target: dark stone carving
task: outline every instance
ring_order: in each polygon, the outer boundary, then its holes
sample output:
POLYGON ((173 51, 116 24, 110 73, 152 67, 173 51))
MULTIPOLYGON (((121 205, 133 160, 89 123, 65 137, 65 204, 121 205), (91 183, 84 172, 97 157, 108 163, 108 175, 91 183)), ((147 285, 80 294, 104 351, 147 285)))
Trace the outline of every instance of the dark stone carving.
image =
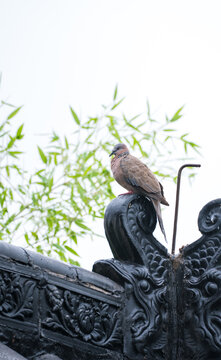
POLYGON ((170 307, 168 289, 169 272, 171 272, 171 262, 166 249, 153 237, 152 232, 155 228, 156 224, 156 216, 151 202, 142 196, 132 195, 124 195, 112 201, 107 208, 105 216, 105 227, 106 235, 116 259, 121 261, 113 260, 99 261, 94 266, 94 271, 110 277, 115 281, 125 287, 127 301, 125 314, 127 326, 125 330, 125 354, 130 359, 143 359, 144 357, 148 359, 164 359, 166 351, 168 353, 168 328, 170 313, 170 307), (128 264, 129 260, 133 262, 135 264, 128 264))
POLYGON ((125 309, 125 321, 128 326, 124 329, 125 339, 125 352, 129 359, 142 358, 137 355, 139 354, 147 355, 148 360, 150 356, 156 359, 164 359, 164 349, 167 345, 168 337, 168 303, 164 276, 158 279, 154 278, 148 270, 142 266, 123 263, 116 260, 114 261, 110 260, 98 264, 95 266, 96 270, 101 271, 100 266, 108 272, 115 271, 122 279, 125 283, 125 289, 127 301, 125 309))
MULTIPOLYGON (((18 360, 20 355, 30 360, 51 359, 76 360, 123 359, 122 350, 122 311, 124 292, 122 287, 110 280, 100 275, 75 267, 61 263, 7 244, 0 243, 0 341, 18 353, 18 360)), ((3 354, 6 359, 7 353, 5 349, 3 354)))
POLYGON ((101 346, 112 347, 117 344, 120 345, 122 341, 121 327, 119 314, 115 307, 85 296, 75 294, 67 290, 64 291, 53 285, 48 285, 46 288, 46 297, 49 304, 48 315, 43 322, 43 326, 49 329, 57 330, 72 337, 101 346))
POLYGON ((152 232, 154 231, 156 224, 156 215, 152 203, 142 196, 132 195, 122 195, 112 201, 107 207, 104 220, 105 232, 115 259, 124 260, 135 263, 149 266, 149 260, 145 254, 150 253, 154 246, 154 252, 160 251, 158 252, 166 253, 166 249, 153 237, 152 232))
POLYGON ((210 202, 200 212, 198 221, 199 229, 203 235, 198 241, 182 248, 180 254, 175 257, 168 254, 166 250, 153 236, 151 232, 155 228, 156 218, 151 209, 152 205, 147 199, 134 195, 124 195, 114 200, 107 208, 105 222, 106 235, 115 256, 118 261, 114 260, 99 261, 94 266, 94 271, 107 276, 125 287, 127 301, 125 315, 127 326, 124 330, 125 336, 125 353, 129 359, 180 359, 184 360, 211 359, 221 359, 221 202, 221 198, 210 202), (129 265, 128 261, 134 263, 129 265))
POLYGON ((152 234, 156 225, 156 216, 151 202, 143 196, 128 194, 117 198, 110 203, 105 213, 105 229, 107 238, 114 255, 114 259, 97 261, 94 266, 93 273, 79 268, 67 265, 4 243, 0 243, 0 338, 5 358, 11 349, 17 352, 17 359, 24 358, 31 360, 50 359, 71 360, 177 360, 217 360, 221 358, 221 199, 213 200, 204 207, 199 214, 198 225, 203 237, 195 242, 182 248, 177 256, 170 255, 165 247, 158 242, 152 234))
POLYGON ((200 212, 198 221, 199 229, 203 234, 202 238, 196 242, 182 249, 182 255, 184 259, 184 304, 185 308, 184 329, 184 345, 188 350, 189 356, 184 359, 194 358, 196 351, 200 355, 200 359, 219 359, 221 356, 221 233, 220 229, 221 219, 221 198, 207 204, 200 212))
POLYGON ((33 313, 33 295, 35 284, 32 280, 25 280, 21 278, 18 274, 0 271, 0 314, 5 317, 17 319, 25 320, 26 317, 30 317, 33 313))

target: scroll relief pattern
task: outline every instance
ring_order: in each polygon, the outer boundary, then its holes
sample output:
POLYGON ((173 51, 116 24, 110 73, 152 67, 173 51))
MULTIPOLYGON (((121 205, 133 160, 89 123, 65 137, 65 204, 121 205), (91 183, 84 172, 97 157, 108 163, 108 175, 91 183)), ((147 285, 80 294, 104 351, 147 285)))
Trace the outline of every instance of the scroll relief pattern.
POLYGON ((65 290, 53 285, 47 285, 46 290, 46 296, 48 307, 47 317, 43 323, 43 326, 51 330, 58 331, 66 335, 83 340, 83 341, 102 346, 108 347, 112 347, 120 344, 122 340, 119 311, 115 306, 81 295, 65 290))
POLYGON ((15 319, 24 320, 31 317, 33 313, 33 301, 34 289, 36 284, 34 281, 24 278, 17 274, 8 272, 1 270, 0 273, 0 315, 7 318, 15 319))
POLYGON ((213 354, 218 354, 221 356, 221 269, 221 236, 220 232, 221 218, 221 200, 219 199, 209 203, 201 210, 198 223, 200 230, 203 234, 202 240, 194 250, 190 252, 187 246, 187 255, 185 258, 185 283, 184 281, 185 291, 186 308, 185 315, 185 337, 187 346, 194 352, 196 349, 194 343, 199 342, 203 351, 200 359, 206 359, 213 354))

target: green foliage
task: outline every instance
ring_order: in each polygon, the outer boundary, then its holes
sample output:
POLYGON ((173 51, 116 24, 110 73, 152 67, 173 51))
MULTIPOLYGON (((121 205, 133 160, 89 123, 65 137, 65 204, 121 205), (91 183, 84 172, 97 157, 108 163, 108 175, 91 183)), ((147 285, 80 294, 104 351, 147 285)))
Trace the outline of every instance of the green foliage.
MULTIPOLYGON (((17 243, 18 239, 23 239, 28 247, 46 255, 57 257, 64 261, 78 265, 77 241, 85 236, 94 236, 95 232, 91 228, 91 220, 98 218, 103 218, 105 208, 110 200, 114 198, 112 187, 113 178, 110 172, 109 154, 116 143, 123 142, 139 157, 160 177, 165 177, 175 180, 177 171, 173 165, 175 152, 182 147, 184 159, 188 159, 189 150, 198 151, 199 146, 188 139, 188 134, 179 134, 178 127, 178 122, 182 116, 182 107, 171 117, 167 117, 162 121, 153 120, 148 103, 146 113, 130 117, 124 114, 120 115, 117 112, 124 99, 118 99, 118 89, 116 85, 112 103, 108 106, 103 106, 102 113, 98 116, 90 117, 84 120, 80 119, 74 109, 70 106, 70 111, 74 121, 73 125, 74 131, 69 137, 62 137, 55 133, 51 135, 46 148, 41 149, 38 145, 37 149, 42 166, 32 174, 26 172, 20 165, 23 154, 19 147, 23 136, 23 124, 16 124, 16 116, 22 107, 14 108, 0 125, 0 240, 17 243)), ((2 101, 0 109, 13 106, 2 101)), ((194 177, 194 173, 189 174, 190 178, 194 177)))

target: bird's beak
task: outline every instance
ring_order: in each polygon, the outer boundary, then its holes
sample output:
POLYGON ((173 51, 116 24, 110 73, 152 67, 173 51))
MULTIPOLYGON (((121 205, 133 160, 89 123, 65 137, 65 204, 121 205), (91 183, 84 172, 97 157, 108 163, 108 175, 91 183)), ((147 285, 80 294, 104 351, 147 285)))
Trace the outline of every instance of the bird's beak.
POLYGON ((114 149, 109 156, 109 157, 115 154, 115 153, 114 149))

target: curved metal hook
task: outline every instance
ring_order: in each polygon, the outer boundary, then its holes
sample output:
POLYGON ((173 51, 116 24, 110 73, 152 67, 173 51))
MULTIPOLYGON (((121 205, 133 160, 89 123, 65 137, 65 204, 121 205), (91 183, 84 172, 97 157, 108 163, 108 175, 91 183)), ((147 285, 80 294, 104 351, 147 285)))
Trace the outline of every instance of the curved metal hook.
POLYGON ((179 202, 180 188, 181 176, 182 170, 186 167, 201 167, 201 165, 199 164, 185 164, 181 166, 178 172, 177 181, 176 199, 175 207, 174 222, 173 234, 172 243, 172 249, 171 253, 174 255, 175 252, 176 240, 177 227, 178 215, 179 202))

